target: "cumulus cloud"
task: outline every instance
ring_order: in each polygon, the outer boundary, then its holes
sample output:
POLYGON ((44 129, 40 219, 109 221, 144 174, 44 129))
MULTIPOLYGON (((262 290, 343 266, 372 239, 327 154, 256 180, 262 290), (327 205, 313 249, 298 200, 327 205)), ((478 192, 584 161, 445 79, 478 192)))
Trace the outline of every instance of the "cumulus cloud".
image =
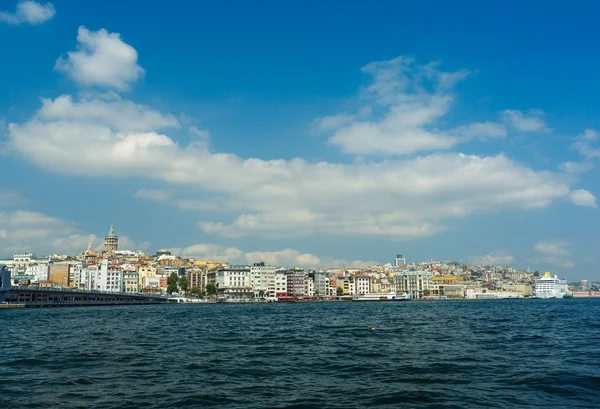
POLYGON ((171 114, 163 114, 147 106, 120 99, 112 100, 95 99, 93 97, 75 100, 69 95, 63 95, 54 99, 42 98, 42 105, 37 115, 40 120, 68 123, 86 124, 92 126, 102 126, 118 132, 144 132, 157 130, 165 128, 178 128, 180 125, 177 119, 171 114))
POLYGON ((40 24, 50 19, 55 15, 56 11, 52 3, 47 3, 43 4, 33 1, 22 1, 16 5, 16 11, 12 13, 4 11, 0 11, 0 21, 15 25, 26 23, 34 25, 40 24))
POLYGON ((231 247, 210 243, 200 243, 184 248, 177 248, 169 249, 172 253, 184 257, 193 257, 201 259, 227 262, 233 264, 250 264, 263 261, 270 265, 288 267, 298 266, 305 267, 316 267, 320 266, 321 262, 320 258, 312 254, 306 253, 302 253, 297 250, 290 248, 278 251, 261 251, 245 252, 235 247, 231 247))
POLYGON ((469 256, 469 262, 474 265, 484 266, 493 265, 505 266, 514 265, 515 260, 513 256, 501 251, 495 251, 483 256, 469 256))
MULTIPOLYGON (((89 92, 78 100, 66 94, 54 99, 42 99, 42 106, 27 122, 9 124, 6 144, 11 154, 17 155, 42 168, 55 172, 90 176, 141 177, 184 187, 189 194, 184 198, 173 198, 173 204, 183 209, 227 213, 217 221, 204 216, 197 224, 207 233, 229 237, 246 236, 280 237, 319 234, 372 236, 403 240, 432 236, 446 229, 446 221, 475 213, 518 209, 529 210, 547 206, 557 199, 570 197, 572 180, 563 173, 534 170, 503 155, 483 156, 446 152, 404 159, 348 163, 312 162, 300 158, 267 160, 209 151, 207 132, 186 124, 187 131, 197 136, 187 145, 182 145, 167 133, 169 128, 182 126, 174 116, 122 99, 115 94, 89 92)), ((472 122, 444 131, 436 131, 430 126, 447 112, 453 97, 449 90, 469 73, 465 71, 442 72, 436 64, 416 65, 412 59, 402 57, 389 61, 372 63, 363 68, 373 79, 360 95, 369 105, 358 108, 356 113, 317 122, 321 128, 336 128, 335 132, 355 132, 350 129, 375 126, 380 133, 388 125, 398 132, 410 131, 406 138, 394 136, 385 148, 396 153, 452 146, 458 140, 504 137, 506 132, 501 124, 492 122, 472 122), (382 114, 382 118, 371 121, 364 119, 382 114)), ((57 65, 74 75, 87 74, 87 63, 92 64, 89 84, 112 83, 123 86, 138 75, 122 75, 121 70, 137 73, 137 53, 116 35, 105 31, 91 32, 82 27, 78 37, 81 50, 70 54, 57 65), (108 75, 101 69, 105 63, 109 65, 108 75)), ((141 189, 137 196, 157 200, 165 199, 164 192, 141 189)))
POLYGON ((544 114, 541 110, 532 110, 525 114, 517 110, 506 110, 501 113, 505 123, 519 131, 527 132, 549 130, 543 118, 544 114))
POLYGON ((595 208, 597 205, 595 196, 589 191, 582 189, 572 191, 567 198, 573 203, 579 206, 595 208))
POLYGON ((77 43, 77 51, 68 52, 66 56, 62 56, 56 61, 55 70, 65 73, 70 78, 79 84, 85 86, 95 86, 126 90, 144 74, 144 70, 138 65, 138 55, 135 49, 123 41, 119 33, 110 33, 106 30, 91 31, 82 26, 78 30, 77 43))
MULTIPOLYGON (((0 211, 0 257, 9 257, 16 252, 32 252, 40 254, 66 254, 73 255, 85 250, 90 242, 94 248, 102 248, 104 237, 84 231, 74 222, 50 216, 40 212, 19 209, 14 211, 0 211)), ((125 249, 144 249, 149 247, 149 243, 137 244, 126 236, 119 237, 120 243, 119 247, 125 249)))
MULTIPOLYGON (((54 100, 44 100, 41 109, 27 122, 8 126, 8 145, 12 152, 45 169, 71 174, 123 177, 130 176, 144 177, 196 189, 203 197, 175 200, 182 208, 225 211, 238 216, 229 222, 201 221, 200 226, 207 233, 233 237, 252 234, 273 237, 326 233, 344 235, 370 235, 403 240, 434 235, 445 229, 444 220, 468 215, 476 212, 509 209, 532 209, 548 206, 553 200, 570 195, 569 179, 550 171, 535 171, 502 155, 481 156, 452 153, 440 153, 408 159, 348 164, 325 162, 312 163, 299 158, 288 160, 245 159, 233 154, 212 153, 202 144, 179 145, 173 138, 153 130, 168 123, 169 116, 155 113, 150 116, 155 121, 147 121, 144 114, 132 115, 126 120, 115 115, 125 101, 89 101, 76 103, 66 95, 54 100)), ((130 107, 129 112, 150 112, 149 107, 130 107)))
POLYGON ((569 243, 561 240, 554 241, 542 241, 535 244, 534 249, 535 254, 532 260, 534 263, 538 263, 546 265, 550 265, 569 269, 575 267, 574 263, 570 260, 569 243))
POLYGON ((358 97, 356 103, 359 107, 356 113, 342 113, 315 119, 314 124, 317 130, 324 132, 330 132, 329 143, 340 147, 345 153, 360 154, 399 155, 413 154, 417 152, 449 149, 458 143, 474 139, 505 138, 506 132, 503 124, 494 122, 468 123, 450 129, 439 129, 439 121, 447 115, 454 100, 451 91, 455 84, 469 75, 468 71, 446 72, 439 70, 437 62, 419 66, 414 59, 406 57, 398 57, 392 60, 370 63, 361 70, 371 76, 371 80, 358 97))

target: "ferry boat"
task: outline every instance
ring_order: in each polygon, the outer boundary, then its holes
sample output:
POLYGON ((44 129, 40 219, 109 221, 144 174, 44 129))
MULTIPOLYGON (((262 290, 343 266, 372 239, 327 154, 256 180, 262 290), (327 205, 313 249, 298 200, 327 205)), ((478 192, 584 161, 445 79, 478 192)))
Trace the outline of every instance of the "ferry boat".
POLYGON ((400 293, 389 292, 385 293, 371 293, 359 295, 352 298, 352 301, 404 301, 412 299, 410 293, 400 293))
POLYGON ((535 291, 535 297, 547 299, 548 298, 563 298, 568 295, 568 288, 567 281, 559 279, 556 275, 552 277, 549 272, 546 272, 544 276, 536 280, 535 291))

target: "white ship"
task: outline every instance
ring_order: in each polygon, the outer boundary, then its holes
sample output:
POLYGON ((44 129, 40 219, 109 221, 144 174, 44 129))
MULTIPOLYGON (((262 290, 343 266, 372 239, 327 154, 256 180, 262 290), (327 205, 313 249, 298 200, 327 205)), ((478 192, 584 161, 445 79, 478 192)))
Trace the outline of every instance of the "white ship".
POLYGON ((371 293, 359 295, 352 298, 352 301, 401 301, 410 300, 411 297, 409 293, 401 293, 388 292, 384 293, 371 293))
POLYGON ((544 276, 536 280, 535 291, 535 298, 564 298, 568 293, 568 288, 567 281, 559 279, 556 275, 552 277, 549 272, 546 272, 544 276))

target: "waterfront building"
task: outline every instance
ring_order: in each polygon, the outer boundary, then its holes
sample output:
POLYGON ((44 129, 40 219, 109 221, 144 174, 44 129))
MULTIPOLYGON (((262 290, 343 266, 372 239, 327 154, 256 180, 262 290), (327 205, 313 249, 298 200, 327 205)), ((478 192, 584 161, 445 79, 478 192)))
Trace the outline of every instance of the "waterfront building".
POLYGON ((315 272, 314 275, 315 295, 322 297, 331 296, 331 291, 330 280, 328 276, 323 272, 315 272))
POLYGON ((351 295, 363 295, 368 294, 372 292, 371 279, 369 276, 360 275, 362 276, 354 276, 353 281, 354 279, 354 290, 351 295))
POLYGON ((124 292, 124 271, 110 268, 109 269, 108 260, 103 260, 100 266, 96 265, 79 268, 75 271, 75 287, 81 290, 91 290, 120 293, 124 292))
POLYGON ((254 296, 254 294, 251 282, 251 277, 250 266, 244 266, 234 266, 222 267, 217 270, 215 276, 215 283, 217 286, 219 296, 224 298, 227 301, 250 301, 254 296))
POLYGON ((204 293, 206 290, 207 281, 208 277, 208 270, 204 269, 193 269, 189 271, 187 276, 188 280, 188 288, 190 289, 196 286, 200 292, 200 293, 204 293))
POLYGON ((315 295, 314 274, 312 273, 307 273, 304 278, 304 292, 305 296, 310 297, 314 297, 315 295))
POLYGON ((49 268, 49 272, 48 281, 59 285, 63 287, 69 287, 73 285, 72 277, 73 277, 72 267, 71 263, 67 262, 59 262, 50 264, 49 268))
POLYGON ((396 283, 396 290, 399 292, 405 292, 410 293, 413 299, 419 299, 428 294, 430 294, 433 289, 433 272, 426 270, 418 271, 398 271, 394 276, 396 283))
POLYGON ((287 295, 297 297, 308 296, 308 290, 305 285, 307 274, 302 268, 296 267, 293 269, 287 270, 285 273, 286 277, 287 295))
POLYGON ((463 299, 465 296, 465 289, 463 285, 449 284, 440 284, 434 283, 431 293, 432 296, 437 297, 451 299, 463 299))
POLYGON ((251 280, 251 285, 254 293, 254 297, 269 298, 274 299, 276 298, 275 289, 275 281, 276 267, 265 265, 264 261, 250 266, 251 280))
MULTIPOLYGON (((274 290, 276 298, 277 297, 283 296, 287 296, 287 277, 284 270, 280 269, 276 271, 275 276, 275 285, 274 290)), ((271 289, 268 291, 272 291, 271 289)))
POLYGON ((137 271, 133 270, 123 271, 124 292, 130 294, 134 294, 139 293, 139 276, 137 271))
POLYGON ((113 253, 117 251, 118 249, 118 238, 115 233, 113 224, 111 221, 111 225, 108 234, 105 238, 104 243, 104 251, 108 253, 113 253))
POLYGON ((348 277, 340 277, 335 279, 336 283, 336 293, 341 287, 341 294, 346 296, 351 295, 354 293, 354 280, 353 280, 348 277))

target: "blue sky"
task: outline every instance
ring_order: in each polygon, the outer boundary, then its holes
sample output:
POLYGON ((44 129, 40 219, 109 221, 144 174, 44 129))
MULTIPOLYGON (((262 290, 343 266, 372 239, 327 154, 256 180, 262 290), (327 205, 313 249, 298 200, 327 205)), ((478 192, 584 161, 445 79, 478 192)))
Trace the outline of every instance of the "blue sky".
POLYGON ((600 10, 595 2, 503 2, 499 4, 430 1, 412 2, 149 2, 20 2, 0 0, 0 159, 0 257, 24 250, 40 253, 77 253, 92 242, 99 247, 112 219, 125 247, 145 249, 172 248, 180 254, 239 262, 267 261, 276 264, 313 266, 360 265, 373 261, 388 262, 399 252, 410 260, 451 259, 552 271, 570 279, 600 279, 597 256, 599 119, 596 43, 600 40, 595 18, 600 10))

